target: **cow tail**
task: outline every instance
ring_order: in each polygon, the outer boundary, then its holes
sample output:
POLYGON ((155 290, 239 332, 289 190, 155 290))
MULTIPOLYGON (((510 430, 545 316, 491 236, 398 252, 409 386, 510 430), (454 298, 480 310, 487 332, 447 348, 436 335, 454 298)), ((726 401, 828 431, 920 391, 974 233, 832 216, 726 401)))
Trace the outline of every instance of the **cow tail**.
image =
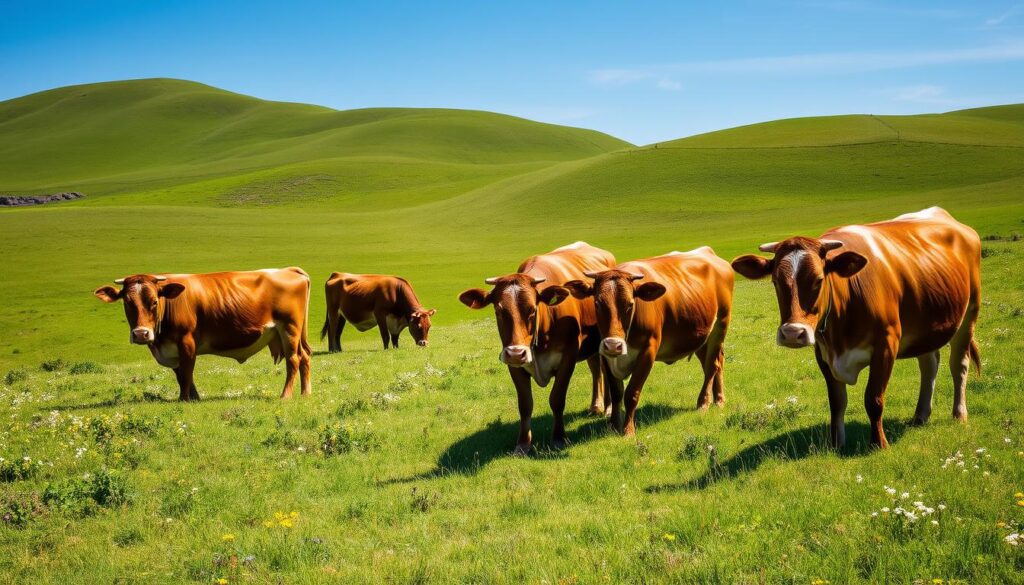
POLYGON ((972 336, 970 341, 968 353, 969 353, 970 359, 973 363, 975 367, 976 373, 980 376, 982 372, 980 350, 976 339, 972 336))
POLYGON ((311 354, 312 350, 308 340, 308 331, 309 309, 311 298, 311 281, 307 273, 306 275, 307 289, 307 299, 301 337, 301 343, 306 353, 311 354))

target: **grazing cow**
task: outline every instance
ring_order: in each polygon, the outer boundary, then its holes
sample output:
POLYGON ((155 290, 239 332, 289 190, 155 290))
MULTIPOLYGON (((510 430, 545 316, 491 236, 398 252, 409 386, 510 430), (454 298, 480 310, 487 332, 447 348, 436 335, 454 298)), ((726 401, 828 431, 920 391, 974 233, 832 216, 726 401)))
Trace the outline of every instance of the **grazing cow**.
POLYGON ((123 300, 125 313, 130 327, 130 343, 147 345, 158 363, 175 371, 182 401, 200 400, 192 378, 197 355, 210 354, 233 358, 242 363, 265 347, 269 347, 275 363, 283 359, 286 364, 286 379, 281 398, 291 398, 297 373, 301 376, 301 394, 310 394, 310 365, 311 351, 307 338, 307 324, 310 283, 308 275, 299 267, 242 272, 226 272, 203 274, 138 274, 115 280, 122 290, 106 285, 93 293, 108 304, 123 300))
POLYGON ((417 346, 427 346, 431 322, 430 318, 437 310, 423 308, 409 282, 401 277, 382 275, 365 275, 333 272, 325 284, 327 316, 321 332, 321 339, 327 336, 330 352, 341 352, 341 334, 347 322, 351 322, 361 333, 377 325, 385 351, 391 343, 397 350, 400 332, 408 327, 417 346))
POLYGON ((954 383, 953 416, 961 421, 967 418, 965 395, 969 360, 980 370, 980 354, 973 334, 980 307, 980 239, 974 230, 962 224, 941 208, 933 207, 919 212, 902 215, 890 221, 833 228, 818 238, 796 237, 759 246, 761 251, 775 254, 771 259, 753 255, 740 256, 731 263, 737 272, 753 280, 772 275, 782 320, 776 338, 778 345, 794 348, 814 345, 817 362, 828 389, 831 414, 831 440, 837 448, 845 443, 844 417, 847 401, 846 385, 855 384, 862 368, 870 367, 864 401, 871 425, 871 444, 887 448, 882 419, 886 388, 896 359, 918 357, 921 381, 914 423, 924 424, 930 416, 940 348, 951 343, 951 371, 954 383))
POLYGON ((492 290, 468 289, 459 296, 460 302, 475 310, 493 304, 502 346, 498 359, 506 365, 516 389, 520 416, 520 429, 515 455, 525 455, 530 451, 532 442, 531 421, 533 406, 531 378, 544 388, 554 379, 548 402, 553 412, 553 446, 563 448, 567 443, 563 418, 567 388, 577 362, 587 360, 592 376, 591 412, 603 415, 606 411, 599 358, 596 353, 599 340, 594 302, 572 299, 568 290, 561 286, 565 282, 583 277, 585 272, 610 268, 616 262, 611 253, 580 241, 547 253, 527 258, 513 274, 485 279, 486 283, 493 286, 492 290))
POLYGON ((724 405, 723 367, 724 363, 723 345, 730 320, 734 279, 729 264, 707 246, 688 252, 674 252, 660 256, 623 263, 610 270, 588 272, 586 276, 594 279, 593 285, 577 279, 565 285, 577 299, 595 297, 599 328, 602 339, 600 350, 606 369, 607 385, 611 388, 612 421, 626 437, 635 434, 635 415, 641 392, 656 360, 669 364, 696 354, 704 373, 704 380, 697 401, 697 408, 706 409, 713 399, 718 406, 724 405), (625 421, 620 411, 623 395, 625 399, 625 421), (628 377, 630 381, 623 392, 623 380, 628 377))

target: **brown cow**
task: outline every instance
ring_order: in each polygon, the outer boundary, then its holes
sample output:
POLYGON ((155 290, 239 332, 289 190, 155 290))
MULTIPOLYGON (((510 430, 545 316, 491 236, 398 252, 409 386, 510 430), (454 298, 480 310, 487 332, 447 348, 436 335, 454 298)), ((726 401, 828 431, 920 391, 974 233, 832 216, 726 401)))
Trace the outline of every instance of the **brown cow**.
POLYGON ((592 376, 591 412, 605 414, 606 408, 599 358, 596 353, 599 340, 594 302, 574 300, 561 284, 582 277, 586 271, 604 270, 614 265, 615 261, 611 253, 582 242, 577 242, 548 253, 527 258, 514 274, 486 279, 492 290, 468 289, 458 299, 470 308, 479 309, 490 304, 494 306, 499 335, 503 346, 498 359, 506 365, 516 389, 520 416, 520 429, 515 455, 525 455, 530 451, 532 442, 531 421, 533 406, 531 378, 544 388, 554 378, 548 401, 553 413, 553 446, 563 448, 567 443, 563 418, 567 388, 578 361, 587 360, 592 376))
POLYGON ((729 264, 707 246, 688 252, 674 252, 660 256, 623 263, 610 270, 587 273, 595 281, 592 285, 580 280, 565 283, 576 298, 595 298, 602 342, 600 347, 612 396, 612 421, 625 436, 635 434, 635 415, 641 392, 655 361, 671 364, 681 359, 697 355, 704 373, 704 380, 697 401, 697 408, 708 408, 712 399, 720 406, 724 404, 723 366, 724 362, 723 346, 730 319, 734 279, 729 264), (625 396, 625 421, 620 409, 625 396), (623 380, 628 377, 630 382, 623 392, 623 380))
POLYGON ((426 346, 431 325, 430 317, 436 313, 436 309, 424 309, 408 281, 400 277, 383 275, 365 275, 335 272, 330 275, 325 285, 327 316, 321 332, 321 339, 327 336, 330 352, 341 352, 341 334, 347 322, 351 322, 361 333, 377 325, 385 351, 390 342, 397 349, 400 332, 407 327, 418 346, 426 346))
POLYGON ((980 370, 980 354, 973 334, 980 307, 980 239, 974 230, 958 222, 942 208, 933 207, 920 212, 902 215, 891 221, 833 228, 818 238, 795 237, 759 246, 762 251, 775 254, 772 259, 749 254, 733 260, 733 268, 745 277, 757 279, 772 275, 782 319, 776 338, 779 345, 796 348, 814 345, 817 362, 828 387, 831 416, 831 439, 837 448, 845 443, 844 417, 847 401, 846 384, 855 384, 862 368, 870 367, 864 402, 871 424, 871 444, 887 448, 882 419, 886 388, 896 359, 917 357, 922 377, 914 422, 923 425, 930 416, 940 348, 951 343, 951 371, 954 382, 953 417, 966 420, 965 391, 969 360, 980 370))
POLYGON ((182 401, 200 400, 192 377, 197 355, 210 354, 233 358, 242 363, 265 347, 269 347, 275 363, 285 359, 287 371, 282 398, 291 398, 297 373, 301 376, 301 394, 310 394, 310 365, 311 351, 307 338, 307 325, 310 284, 308 275, 299 267, 242 272, 226 272, 203 274, 138 274, 114 280, 123 287, 120 291, 110 286, 99 287, 93 294, 108 304, 122 300, 130 328, 130 342, 148 346, 157 362, 175 371, 182 401))

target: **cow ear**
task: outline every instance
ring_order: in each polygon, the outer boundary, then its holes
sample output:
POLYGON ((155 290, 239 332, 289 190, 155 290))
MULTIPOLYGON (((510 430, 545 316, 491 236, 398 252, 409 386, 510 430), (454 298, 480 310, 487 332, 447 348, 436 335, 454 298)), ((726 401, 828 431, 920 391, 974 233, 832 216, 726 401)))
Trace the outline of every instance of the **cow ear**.
POLYGON ((428 317, 433 315, 436 314, 437 310, 435 309, 429 309, 424 312, 424 315, 428 317))
POLYGON ((573 297, 579 299, 584 299, 593 296, 593 286, 580 280, 573 280, 568 282, 564 283, 564 287, 568 289, 573 297))
POLYGON ((649 282, 638 285, 634 291, 634 297, 644 301, 652 301, 657 299, 664 295, 667 289, 664 285, 654 282, 649 282))
POLYGON ((768 276, 771 272, 772 260, 756 255, 744 255, 733 260, 731 264, 734 271, 749 279, 760 279, 768 276))
POLYGON ((865 267, 868 262, 867 258, 857 252, 847 251, 825 261, 825 274, 833 273, 845 278, 852 277, 865 267))
POLYGON ((561 303, 571 295, 569 289, 563 286, 554 285, 548 287, 539 293, 540 300, 550 306, 555 306, 561 303))
POLYGON ((468 289, 459 295, 459 299, 463 304, 472 309, 480 309, 491 303, 491 299, 489 293, 480 289, 473 288, 475 289, 468 289))
POLYGON ((159 290, 159 296, 169 299, 175 298, 185 291, 185 285, 178 283, 165 283, 159 290))
POLYGON ((94 295, 101 300, 107 303, 113 303, 118 301, 120 297, 120 293, 116 288, 109 286, 104 286, 94 290, 94 295))

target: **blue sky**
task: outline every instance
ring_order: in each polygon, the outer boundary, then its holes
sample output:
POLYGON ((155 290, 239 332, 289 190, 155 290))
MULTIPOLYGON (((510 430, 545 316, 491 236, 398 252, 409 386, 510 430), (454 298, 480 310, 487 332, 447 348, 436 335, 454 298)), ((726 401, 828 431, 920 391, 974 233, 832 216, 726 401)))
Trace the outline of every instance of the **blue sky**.
POLYGON ((314 103, 341 109, 380 106, 454 107, 499 111, 543 121, 596 128, 639 144, 737 125, 785 117, 847 113, 919 113, 1024 101, 1024 2, 889 2, 869 0, 802 0, 767 2, 446 2, 340 2, 90 1, 62 2, 5 0, 0 25, 0 100, 58 86, 126 78, 173 77, 194 80, 261 98, 314 103))

